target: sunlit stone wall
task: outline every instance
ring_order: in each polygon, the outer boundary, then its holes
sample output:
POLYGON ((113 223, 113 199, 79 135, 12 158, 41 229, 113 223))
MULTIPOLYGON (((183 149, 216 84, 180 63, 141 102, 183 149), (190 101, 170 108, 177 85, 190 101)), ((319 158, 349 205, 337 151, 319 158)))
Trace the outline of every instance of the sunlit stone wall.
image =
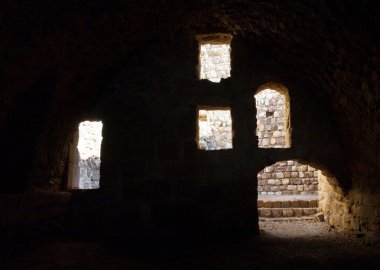
POLYGON ((258 193, 262 195, 278 195, 317 194, 318 188, 318 170, 309 165, 304 165, 292 160, 276 162, 275 164, 267 167, 258 174, 258 193))
POLYGON ((200 79, 207 79, 213 82, 220 82, 222 78, 226 78, 230 77, 231 64, 230 53, 230 44, 204 44, 200 46, 200 79))
POLYGON ((258 146, 261 148, 285 148, 287 145, 287 127, 286 102, 285 96, 277 91, 270 89, 266 89, 255 95, 257 114, 256 116, 257 120, 257 128, 258 146))
POLYGON ((199 114, 198 118, 199 122, 199 136, 198 143, 200 149, 209 150, 229 149, 232 148, 232 123, 230 110, 199 110, 199 114))

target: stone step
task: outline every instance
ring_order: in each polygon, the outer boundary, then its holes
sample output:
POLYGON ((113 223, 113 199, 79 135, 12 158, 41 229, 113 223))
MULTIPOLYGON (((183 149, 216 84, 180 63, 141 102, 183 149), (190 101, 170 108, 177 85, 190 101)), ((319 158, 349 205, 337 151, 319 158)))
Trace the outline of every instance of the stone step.
POLYGON ((259 217, 271 218, 292 217, 298 217, 314 215, 318 212, 318 208, 316 207, 310 207, 302 208, 298 207, 288 208, 267 208, 263 207, 265 208, 260 208, 258 209, 259 217))
POLYGON ((318 199, 309 199, 289 200, 271 200, 259 199, 257 202, 258 208, 314 208, 318 207, 318 199))

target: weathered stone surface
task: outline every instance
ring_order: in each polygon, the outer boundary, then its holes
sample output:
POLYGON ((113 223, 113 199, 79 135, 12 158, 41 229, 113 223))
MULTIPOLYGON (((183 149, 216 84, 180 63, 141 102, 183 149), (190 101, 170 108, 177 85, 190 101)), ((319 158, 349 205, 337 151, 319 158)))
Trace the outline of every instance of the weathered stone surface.
POLYGON ((282 148, 289 147, 290 143, 290 130, 288 129, 284 131, 284 121, 289 122, 289 105, 287 101, 287 95, 286 90, 280 89, 272 89, 269 87, 258 92, 255 96, 257 112, 256 118, 257 120, 257 126, 258 146, 262 148, 282 148), (266 125, 262 125, 264 122, 266 125))
POLYGON ((283 209, 283 216, 286 217, 292 217, 294 216, 294 212, 293 209, 283 209))
POLYGON ((207 109, 209 110, 199 110, 198 121, 199 119, 199 136, 198 143, 199 149, 209 150, 232 149, 232 124, 230 110, 226 109, 226 110, 215 109, 217 110, 207 109))
POLYGON ((266 167, 265 169, 258 174, 258 179, 267 179, 269 180, 265 183, 259 181, 258 189, 259 195, 268 190, 278 192, 277 194, 282 195, 287 194, 286 190, 291 191, 288 194, 317 194, 318 177, 314 177, 315 168, 307 165, 302 165, 296 161, 289 160, 289 161, 278 162, 271 166, 266 167), (274 185, 278 186, 280 188, 273 188, 274 185))
POLYGON ((299 208, 294 208, 294 216, 299 217, 303 215, 303 209, 299 208))

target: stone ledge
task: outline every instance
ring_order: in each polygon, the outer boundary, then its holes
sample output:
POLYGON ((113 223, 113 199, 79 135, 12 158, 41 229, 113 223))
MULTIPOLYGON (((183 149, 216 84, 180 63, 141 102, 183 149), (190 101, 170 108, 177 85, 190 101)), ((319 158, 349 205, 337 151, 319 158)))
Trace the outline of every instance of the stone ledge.
POLYGON ((258 211, 259 217, 275 218, 282 217, 295 217, 308 216, 316 214, 319 210, 315 207, 311 208, 259 208, 258 211))

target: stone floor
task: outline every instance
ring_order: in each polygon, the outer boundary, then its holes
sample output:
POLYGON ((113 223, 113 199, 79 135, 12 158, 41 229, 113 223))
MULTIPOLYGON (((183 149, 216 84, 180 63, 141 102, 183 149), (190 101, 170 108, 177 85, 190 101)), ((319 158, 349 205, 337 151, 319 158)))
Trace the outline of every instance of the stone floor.
POLYGON ((0 270, 52 270, 59 270, 68 269, 72 270, 129 269, 161 269, 165 270, 178 269, 182 270, 205 269, 221 270, 294 269, 380 269, 380 241, 378 236, 367 234, 353 234, 338 232, 323 222, 307 221, 267 221, 260 222, 261 234, 256 236, 237 238, 220 237, 219 239, 211 239, 195 240, 191 237, 175 241, 164 238, 152 242, 148 240, 130 243, 126 242, 124 246, 116 247, 110 247, 99 242, 90 242, 74 240, 57 241, 42 245, 21 255, 7 259, 0 264, 0 270))

